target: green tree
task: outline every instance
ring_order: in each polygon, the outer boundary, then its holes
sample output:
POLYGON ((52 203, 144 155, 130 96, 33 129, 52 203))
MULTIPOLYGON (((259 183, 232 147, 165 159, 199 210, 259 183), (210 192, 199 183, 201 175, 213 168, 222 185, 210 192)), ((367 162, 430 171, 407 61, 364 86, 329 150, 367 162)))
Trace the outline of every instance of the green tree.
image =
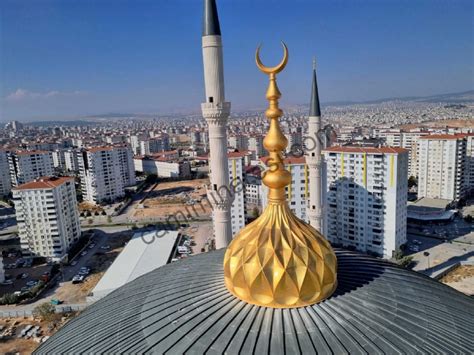
POLYGON ((55 308, 52 304, 48 303, 42 303, 34 308, 33 310, 33 314, 36 318, 37 317, 46 322, 53 322, 57 317, 56 313, 55 308))
POLYGON ((404 256, 398 261, 398 265, 403 266, 401 267, 407 268, 411 265, 413 261, 413 257, 411 256, 404 256))

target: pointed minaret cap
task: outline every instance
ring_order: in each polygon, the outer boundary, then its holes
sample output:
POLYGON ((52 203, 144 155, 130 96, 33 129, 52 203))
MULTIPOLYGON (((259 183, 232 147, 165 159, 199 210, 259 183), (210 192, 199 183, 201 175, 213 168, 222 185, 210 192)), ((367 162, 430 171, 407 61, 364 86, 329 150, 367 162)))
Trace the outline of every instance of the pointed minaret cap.
POLYGON ((220 27, 216 4, 215 0, 204 0, 204 8, 203 25, 202 36, 221 35, 220 27))
POLYGON ((318 90, 316 72, 316 62, 314 58, 313 60, 313 76, 312 89, 309 116, 312 117, 320 117, 321 115, 320 107, 318 90))

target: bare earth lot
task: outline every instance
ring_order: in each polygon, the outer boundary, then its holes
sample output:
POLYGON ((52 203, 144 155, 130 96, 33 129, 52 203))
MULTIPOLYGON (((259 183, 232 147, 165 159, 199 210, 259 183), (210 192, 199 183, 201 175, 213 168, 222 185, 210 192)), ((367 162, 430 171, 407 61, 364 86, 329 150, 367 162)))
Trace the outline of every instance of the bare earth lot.
POLYGON ((179 212, 186 214, 190 213, 192 218, 196 217, 201 218, 211 216, 211 208, 209 204, 205 199, 206 193, 206 186, 209 182, 208 178, 192 180, 172 182, 159 183, 154 190, 150 192, 141 205, 142 208, 137 206, 131 213, 132 218, 135 220, 160 217, 165 218, 170 215, 174 215, 179 212), (194 209, 190 206, 192 202, 196 203, 194 209))

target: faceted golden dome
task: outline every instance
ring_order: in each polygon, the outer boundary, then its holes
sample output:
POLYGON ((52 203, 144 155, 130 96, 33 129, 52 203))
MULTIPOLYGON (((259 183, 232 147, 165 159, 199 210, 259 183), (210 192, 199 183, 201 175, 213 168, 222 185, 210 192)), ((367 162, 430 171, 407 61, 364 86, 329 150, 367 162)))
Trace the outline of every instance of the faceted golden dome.
POLYGON ((256 55, 257 65, 261 71, 269 75, 270 82, 266 97, 269 102, 269 108, 265 111, 270 123, 269 131, 264 140, 264 145, 270 156, 268 170, 264 172, 262 182, 269 187, 268 205, 260 217, 240 231, 227 248, 224 259, 225 285, 230 292, 247 303, 274 308, 290 308, 311 305, 329 297, 337 287, 337 262, 335 254, 327 240, 311 226, 295 216, 289 208, 286 199, 285 186, 291 182, 291 174, 285 169, 281 153, 286 147, 288 143, 279 126, 278 119, 283 113, 278 106, 278 100, 281 96, 276 83, 276 74, 285 68, 288 58, 287 47, 283 44, 285 55, 281 63, 273 68, 264 67, 260 60, 258 48, 256 55))

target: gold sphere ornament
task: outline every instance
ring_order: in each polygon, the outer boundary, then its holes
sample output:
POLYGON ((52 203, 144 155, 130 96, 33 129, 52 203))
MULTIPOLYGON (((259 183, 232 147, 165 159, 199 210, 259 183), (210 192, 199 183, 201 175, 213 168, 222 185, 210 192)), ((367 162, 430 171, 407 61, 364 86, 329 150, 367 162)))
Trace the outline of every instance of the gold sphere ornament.
POLYGON ((259 55, 259 47, 256 53, 256 62, 259 69, 269 76, 269 85, 266 96, 269 103, 266 115, 270 122, 270 128, 264 140, 264 145, 269 154, 267 162, 268 169, 262 174, 262 181, 269 189, 267 206, 261 216, 241 230, 227 248, 224 259, 224 268, 225 284, 228 290, 238 298, 248 303, 273 308, 293 308, 311 305, 327 298, 333 293, 337 285, 337 260, 335 254, 327 240, 315 229, 294 215, 287 204, 285 188, 291 181, 291 174, 285 169, 282 154, 288 143, 286 137, 281 131, 278 120, 282 113, 277 103, 281 95, 276 83, 276 74, 283 70, 288 60, 288 49, 283 42, 284 59, 276 67, 267 67, 262 64, 259 55))

